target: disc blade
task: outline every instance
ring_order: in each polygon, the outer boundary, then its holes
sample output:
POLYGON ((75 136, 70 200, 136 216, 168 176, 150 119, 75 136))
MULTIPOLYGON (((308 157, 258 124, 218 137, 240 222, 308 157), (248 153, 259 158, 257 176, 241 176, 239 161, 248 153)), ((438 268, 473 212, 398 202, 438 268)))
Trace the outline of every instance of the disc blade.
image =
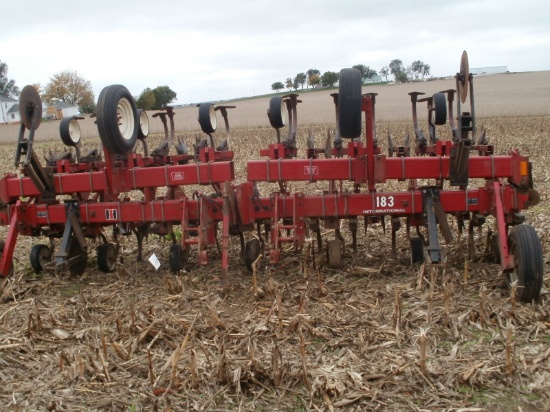
POLYGON ((459 81, 460 85, 460 93, 461 103, 465 103, 468 94, 469 84, 469 68, 468 55, 465 49, 462 54, 460 68, 460 77, 459 81))
POLYGON ((34 119, 34 126, 35 130, 39 127, 42 117, 42 103, 39 95, 36 89, 32 85, 27 85, 21 91, 19 99, 19 108, 21 120, 25 127, 29 130, 31 129, 34 119))

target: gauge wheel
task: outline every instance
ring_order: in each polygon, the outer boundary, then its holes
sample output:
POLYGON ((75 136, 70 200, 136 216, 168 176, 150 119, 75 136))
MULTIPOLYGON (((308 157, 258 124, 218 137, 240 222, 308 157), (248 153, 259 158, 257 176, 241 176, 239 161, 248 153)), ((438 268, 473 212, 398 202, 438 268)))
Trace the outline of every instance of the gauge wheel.
POLYGON ((256 260, 260 254, 261 250, 261 245, 259 240, 254 238, 246 242, 245 249, 245 263, 248 270, 252 271, 252 265, 256 260))
POLYGON ((516 283, 516 297, 523 302, 530 302, 539 297, 542 287, 544 273, 542 244, 535 230, 532 226, 525 224, 520 224, 511 228, 508 236, 509 250, 514 259, 515 267, 514 269, 505 273, 508 286, 510 289, 515 281, 516 283))
POLYGON ((362 76, 360 70, 347 68, 340 71, 339 84, 338 109, 339 123, 340 134, 342 138, 358 138, 361 134, 362 90, 362 76))
POLYGON ((59 129, 62 142, 67 146, 77 146, 81 139, 81 132, 80 127, 77 120, 73 118, 65 118, 61 120, 59 129))
POLYGON ((112 85, 104 88, 101 92, 98 100, 97 111, 97 125, 101 140, 104 145, 110 153, 123 155, 131 152, 135 145, 137 139, 139 128, 139 120, 135 100, 126 87, 122 85, 112 85))
MULTIPOLYGON (((0 259, 2 259, 2 255, 5 247, 5 243, 4 241, 0 241, 0 259)), ((9 274, 7 275, 11 275, 13 272, 13 259, 9 264, 9 269, 10 267, 9 274)))
POLYGON ((116 262, 117 256, 116 248, 110 243, 102 243, 97 249, 97 261, 98 267, 102 272, 107 273, 113 272, 116 266, 116 262))
POLYGON ((416 237, 411 237, 410 242, 410 247, 411 255, 410 262, 411 260, 411 265, 424 261, 424 244, 421 238, 414 236, 416 237))
POLYGON ((183 249, 181 244, 177 243, 171 246, 169 254, 169 264, 170 268, 173 273, 177 273, 182 270, 187 262, 189 255, 189 249, 187 248, 183 249))
POLYGON ((36 244, 31 248, 30 257, 30 262, 31 266, 36 273, 39 273, 43 271, 46 265, 50 262, 51 258, 51 254, 50 249, 47 245, 43 244, 36 244))
POLYGON ((217 120, 214 106, 210 103, 202 103, 199 107, 199 123, 204 133, 208 134, 215 133, 217 126, 217 120))
POLYGON ((443 125, 446 123, 447 113, 447 106, 446 97, 444 93, 434 93, 433 96, 434 120, 435 125, 443 125))
POLYGON ((148 116, 145 110, 141 109, 137 109, 137 114, 139 121, 138 139, 143 140, 148 136, 149 132, 149 121, 148 116))
POLYGON ((268 116, 270 123, 273 128, 278 129, 284 127, 286 123, 287 118, 287 114, 285 105, 284 100, 282 96, 273 96, 270 100, 269 105, 268 116))

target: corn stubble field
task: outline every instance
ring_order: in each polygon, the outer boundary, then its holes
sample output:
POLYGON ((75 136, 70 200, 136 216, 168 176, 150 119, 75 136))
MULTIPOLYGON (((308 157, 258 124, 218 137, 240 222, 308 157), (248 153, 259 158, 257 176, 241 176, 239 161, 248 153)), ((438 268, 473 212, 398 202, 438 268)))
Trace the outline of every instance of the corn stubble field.
MULTIPOLYGON (((515 148, 532 159, 535 186, 541 194, 541 203, 525 212, 527 220, 536 228, 544 247, 545 277, 540 301, 524 305, 512 299, 486 246, 487 225, 474 237, 475 256, 469 256, 467 236, 456 237, 454 244, 445 247, 448 264, 443 268, 409 264, 409 252, 403 229, 399 232, 397 259, 392 258, 390 236, 384 234, 381 225, 360 226, 359 252, 353 260, 347 247, 342 270, 327 269, 323 252, 313 257, 309 245, 300 251, 288 249, 278 267, 269 269, 263 260, 257 267, 257 288, 239 257, 238 239, 231 240, 230 294, 222 296, 219 289, 220 257, 212 249, 210 266, 199 269, 192 254, 188 271, 175 276, 168 269, 169 242, 150 235, 144 250, 146 258, 155 252, 163 264, 157 272, 148 262, 135 263, 136 245, 134 238, 122 238, 122 259, 112 275, 97 271, 93 252, 83 276, 33 274, 27 257, 32 244, 46 239, 19 238, 15 259, 15 274, 0 285, 0 405, 3 410, 111 410, 290 411, 347 410, 550 411, 550 277, 550 223, 549 188, 550 72, 476 78, 478 126, 483 125, 498 155, 515 148)), ((234 103, 239 107, 229 113, 235 127, 230 144, 234 153, 238 181, 245 180, 246 161, 259 157, 259 149, 274 141, 274 132, 267 127, 267 98, 234 103)), ((453 87, 452 80, 412 85, 378 87, 377 127, 383 154, 388 130, 400 143, 413 124, 408 120, 409 92, 416 88, 431 93, 453 87)), ((306 133, 311 129, 320 147, 334 118, 329 92, 305 93, 299 111, 298 148, 304 157, 306 133), (325 100, 315 116, 315 102, 325 100)), ((191 147, 198 129, 195 109, 177 109, 177 134, 191 147)), ((0 125, 2 172, 15 172, 12 163, 17 127, 0 125)), ((63 148, 54 134, 58 122, 44 123, 37 133, 37 153, 63 148)), ((292 191, 322 192, 324 184, 291 184, 292 191)), ((81 123, 84 130, 93 136, 93 122, 88 119, 81 123)), ((89 148, 99 145, 99 137, 90 137, 83 142, 89 148)), ((267 185, 259 188, 263 196, 276 188, 267 185)), ((162 138, 154 135, 148 144, 153 148, 162 138)), ((403 182, 384 187, 406 190, 403 182)), ((330 239, 332 233, 326 229, 323 240, 330 239)), ((450 135, 443 126, 438 133, 450 135)))

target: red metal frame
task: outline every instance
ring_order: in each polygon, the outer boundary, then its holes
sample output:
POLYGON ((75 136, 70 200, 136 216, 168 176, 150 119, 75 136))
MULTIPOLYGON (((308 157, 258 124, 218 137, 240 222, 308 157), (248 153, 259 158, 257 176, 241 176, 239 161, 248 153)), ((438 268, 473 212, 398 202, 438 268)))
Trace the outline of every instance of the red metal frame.
MULTIPOLYGON (((471 213, 495 216, 500 248, 502 269, 512 269, 514 264, 507 245, 507 226, 513 222, 513 214, 524 209, 529 198, 527 191, 531 186, 528 158, 514 151, 504 156, 494 156, 491 146, 475 146, 479 156, 470 157, 468 165, 469 178, 486 179, 486 184, 478 188, 445 188, 443 182, 450 177, 451 160, 449 154, 454 142, 441 140, 423 150, 424 156, 389 158, 381 154, 376 142, 375 117, 375 94, 369 94, 362 97, 362 109, 365 114, 365 142, 348 142, 344 157, 320 159, 315 155, 308 159, 296 159, 296 150, 274 143, 259 152, 268 159, 247 161, 247 183, 231 184, 235 177, 232 152, 206 147, 201 149, 196 162, 191 163, 193 156, 186 155, 147 157, 132 153, 124 157, 112 155, 105 149, 105 162, 74 163, 60 159, 52 169, 55 195, 77 195, 80 221, 85 234, 98 235, 103 228, 121 223, 138 225, 162 223, 181 226, 183 248, 197 247, 199 265, 208 264, 207 248, 216 243, 217 226, 221 226, 222 282, 227 285, 230 227, 238 227, 240 232, 253 229, 256 223, 270 223, 270 263, 275 264, 280 258, 282 244, 289 243, 297 246, 306 241, 306 219, 315 218, 324 220, 328 228, 340 219, 353 219, 361 216, 376 218, 383 216, 406 217, 412 225, 423 224, 424 194, 415 179, 433 179, 439 184, 438 200, 446 214, 471 213), (324 194, 287 193, 284 183, 290 181, 330 182, 324 194), (213 186, 218 197, 200 194, 190 197, 182 190, 187 185, 213 186), (256 182, 278 182, 281 189, 268 196, 260 196, 255 187, 256 182), (406 191, 382 191, 378 187, 389 180, 409 181, 406 191), (144 200, 133 201, 121 195, 133 190, 142 190, 144 200), (353 192, 338 190, 337 181, 348 181, 354 184, 353 192), (165 196, 159 197, 155 194, 160 187, 169 188, 165 196)), ((18 234, 38 235, 44 227, 54 232, 61 231, 67 219, 66 206, 57 200, 42 201, 42 194, 29 177, 8 174, 0 180, 0 224, 10 226, 0 264, 0 275, 8 276, 18 234)))

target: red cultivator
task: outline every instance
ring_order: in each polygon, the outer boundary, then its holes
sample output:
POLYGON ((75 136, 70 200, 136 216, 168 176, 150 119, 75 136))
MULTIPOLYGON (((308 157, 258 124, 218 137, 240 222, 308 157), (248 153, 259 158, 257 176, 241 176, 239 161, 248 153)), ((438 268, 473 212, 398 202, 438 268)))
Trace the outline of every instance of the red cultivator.
POLYGON ((48 236, 51 245, 34 245, 29 258, 35 271, 68 269, 75 276, 85 271, 88 249, 86 238, 101 238, 103 242, 97 249, 98 266, 105 273, 114 269, 119 251, 118 236, 135 234, 138 241, 138 260, 142 259, 142 239, 149 233, 173 236, 169 259, 170 267, 175 273, 184 267, 191 251, 196 249, 200 266, 208 264, 208 247, 217 245, 222 260, 222 287, 228 287, 229 237, 239 236, 244 260, 249 267, 267 246, 270 264, 277 265, 285 242, 300 247, 310 231, 317 236, 318 250, 322 250, 321 228, 334 229, 335 239, 326 243, 329 267, 341 267, 344 244, 340 229, 343 220, 348 220, 354 253, 357 247, 358 218, 368 224, 390 220, 394 255, 396 248, 396 233, 405 222, 413 263, 427 258, 431 264, 443 264, 444 258, 440 238, 447 243, 454 241, 448 217, 456 217, 460 230, 467 221, 469 235, 490 216, 494 216, 494 228, 489 239, 509 284, 516 284, 518 297, 526 302, 539 297, 543 275, 542 248, 535 230, 524 222, 520 211, 538 202, 538 194, 533 188, 529 159, 514 151, 507 155, 495 156, 483 133, 476 133, 473 80, 464 52, 455 88, 420 99, 421 93, 410 93, 415 134, 398 147, 388 135, 388 155, 381 153, 375 128, 375 94, 361 95, 361 74, 355 69, 342 69, 338 94, 333 94, 336 111, 337 134, 321 148, 316 148, 312 138, 308 139, 307 157, 299 160, 296 145, 298 95, 272 97, 267 117, 277 133, 277 141, 259 152, 264 159, 247 162, 247 183, 234 184, 233 154, 229 149, 228 106, 199 105, 199 122, 207 137, 197 142, 193 155, 181 141, 175 142, 172 108, 153 115, 163 121, 166 141, 149 153, 146 143, 148 120, 145 112, 137 110, 132 96, 124 86, 114 85, 103 89, 97 105, 97 125, 103 148, 81 155, 78 119, 66 119, 60 124, 63 143, 76 147, 76 157, 50 155, 44 167, 33 150, 34 135, 41 121, 41 100, 32 87, 23 88, 20 101, 22 123, 18 140, 15 163, 24 176, 9 174, 0 180, 0 223, 9 226, 0 263, 0 274, 9 276, 17 235, 48 236), (327 182, 323 194, 291 193, 288 182, 327 182), (216 126, 216 111, 220 111, 225 121, 226 136, 217 146, 212 139, 216 126), (427 104, 429 132, 426 137, 417 122, 417 104, 427 104), (258 191, 258 182, 276 182, 278 189, 266 197, 258 191), (214 195, 196 191, 190 196, 184 191, 189 184, 214 188, 214 195), (406 182, 407 190, 387 191, 382 188, 390 180, 406 182), (449 118, 449 140, 435 133, 449 118), (137 139, 143 142, 144 156, 134 151, 137 139), (103 233, 107 227, 113 228, 112 244, 103 233), (256 230, 259 235, 245 242, 245 233, 256 230), (288 136, 280 137, 288 116, 288 136), (461 111, 469 95, 469 112, 461 111), (136 201, 126 195, 131 193, 140 193, 136 201), (361 139, 363 112, 365 139, 361 139), (483 183, 472 189, 472 180, 483 183), (269 239, 262 238, 262 224, 269 239), (181 239, 173 234, 180 227, 181 239))

